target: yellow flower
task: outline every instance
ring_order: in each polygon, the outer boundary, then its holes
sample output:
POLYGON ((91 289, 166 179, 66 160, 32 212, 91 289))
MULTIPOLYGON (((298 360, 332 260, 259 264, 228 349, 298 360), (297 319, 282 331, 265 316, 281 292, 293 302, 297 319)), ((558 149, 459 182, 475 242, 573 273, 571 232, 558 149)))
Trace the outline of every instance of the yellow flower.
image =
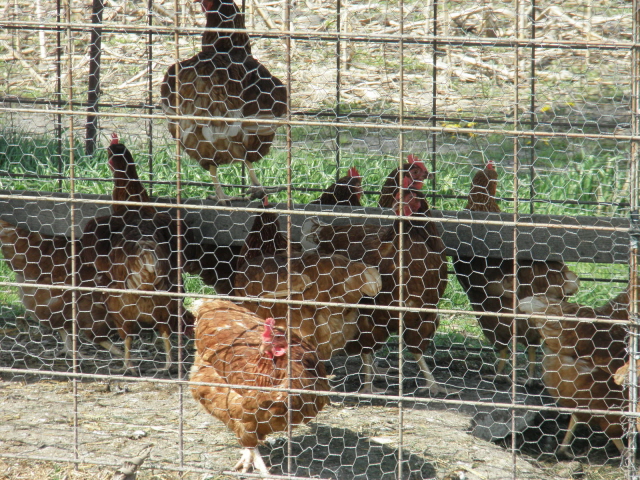
POLYGON ((541 108, 541 112, 545 113, 552 110, 552 107, 550 105, 546 105, 541 108))

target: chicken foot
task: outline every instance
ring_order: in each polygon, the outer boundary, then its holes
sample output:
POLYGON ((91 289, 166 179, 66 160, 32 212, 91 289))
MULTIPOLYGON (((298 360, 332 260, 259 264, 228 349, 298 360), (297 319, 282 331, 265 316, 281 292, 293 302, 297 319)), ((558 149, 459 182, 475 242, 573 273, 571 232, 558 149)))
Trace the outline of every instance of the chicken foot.
MULTIPOLYGON (((63 342, 63 346, 62 349, 65 356, 73 356, 73 336, 63 328, 58 330, 59 333, 63 342)), ((96 342, 96 343, 102 347, 114 356, 123 357, 123 353, 121 349, 115 346, 110 340, 106 339, 96 342)), ((86 359, 90 358, 83 355, 78 349, 77 354, 78 358, 82 359, 86 359)))
POLYGON ((373 353, 362 353, 361 357, 363 365, 364 377, 363 383, 358 393, 367 394, 374 394, 378 393, 382 394, 386 393, 386 389, 375 387, 373 383, 376 375, 385 375, 391 368, 382 368, 375 365, 375 358, 373 353))
POLYGON ((575 457, 574 456, 570 449, 570 445, 573 438, 575 429, 578 423, 577 418, 572 414, 570 418, 569 426, 560 446, 558 449, 557 454, 565 458, 572 459, 575 457))
POLYGON ((231 197, 225 194, 219 181, 217 174, 217 166, 211 165, 209 170, 212 180, 216 194, 214 197, 209 197, 211 200, 216 200, 224 205, 228 205, 231 200, 238 200, 242 197, 231 197))
POLYGON ((161 334, 162 336, 165 353, 165 366, 156 370, 159 371, 167 372, 170 370, 172 363, 171 351, 172 347, 170 341, 170 332, 163 331, 161 334))
MULTIPOLYGON (((251 199, 261 198, 270 193, 276 193, 286 189, 286 187, 265 187, 261 185, 258 179, 253 166, 252 162, 246 162, 249 176, 252 186, 248 189, 248 193, 251 199)), ((226 205, 231 201, 236 200, 245 200, 245 196, 232 197, 224 193, 220 182, 217 175, 217 166, 211 165, 209 170, 216 194, 214 197, 208 197, 211 199, 226 205)))
MULTIPOLYGON (((156 370, 157 371, 169 371, 172 364, 170 336, 170 332, 162 332, 163 343, 165 352, 165 366, 156 370)), ((135 369, 131 361, 131 349, 133 337, 130 335, 126 335, 124 342, 124 366, 123 371, 134 371, 135 369)))
MULTIPOLYGON (((528 368, 528 374, 527 378, 519 377, 516 378, 516 383, 522 385, 527 385, 531 382, 535 381, 535 373, 537 354, 537 346, 527 346, 528 368)), ((495 374, 493 375, 485 375, 484 377, 488 380, 494 381, 499 379, 510 382, 510 377, 509 377, 503 373, 506 367, 506 364, 509 357, 509 349, 506 347, 499 351, 499 359, 495 374)))
POLYGON ((269 474, 269 470, 266 466, 256 446, 252 448, 244 448, 242 451, 242 456, 234 468, 237 471, 244 473, 248 473, 250 468, 254 470, 258 471, 262 474, 267 475, 269 474))
POLYGON ((250 181, 251 181, 252 187, 249 188, 248 193, 250 195, 250 199, 262 199, 265 195, 275 193, 286 190, 286 187, 266 187, 262 186, 256 175, 255 168, 252 162, 245 162, 247 168, 250 181))
POLYGON ((426 380, 427 384, 426 388, 428 389, 431 396, 444 395, 446 396, 459 394, 461 390, 451 388, 438 384, 428 366, 422 354, 414 353, 414 357, 415 357, 421 372, 426 380))
MULTIPOLYGON (((67 357, 72 357, 74 353, 73 342, 73 335, 68 333, 63 327, 57 330, 63 342, 62 349, 63 354, 67 357)), ((86 359, 87 357, 81 353, 78 348, 76 352, 79 359, 86 359)))

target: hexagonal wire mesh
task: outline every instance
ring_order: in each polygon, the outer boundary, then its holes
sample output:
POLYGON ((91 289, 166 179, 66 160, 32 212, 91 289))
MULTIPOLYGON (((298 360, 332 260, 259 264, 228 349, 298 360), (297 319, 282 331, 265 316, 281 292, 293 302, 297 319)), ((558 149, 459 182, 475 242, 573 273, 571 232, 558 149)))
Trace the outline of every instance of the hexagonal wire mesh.
POLYGON ((2 7, 0 46, 3 75, 0 129, 2 285, 1 390, 4 401, 0 461, 7 478, 43 478, 69 465, 80 465, 87 478, 104 478, 126 458, 139 454, 141 479, 160 469, 164 478, 233 476, 239 441, 243 453, 236 469, 307 478, 560 478, 585 474, 590 478, 636 478, 637 354, 638 36, 638 3, 578 1, 453 2, 439 0, 378 3, 339 0, 295 2, 205 0, 191 2, 13 1, 2 7))

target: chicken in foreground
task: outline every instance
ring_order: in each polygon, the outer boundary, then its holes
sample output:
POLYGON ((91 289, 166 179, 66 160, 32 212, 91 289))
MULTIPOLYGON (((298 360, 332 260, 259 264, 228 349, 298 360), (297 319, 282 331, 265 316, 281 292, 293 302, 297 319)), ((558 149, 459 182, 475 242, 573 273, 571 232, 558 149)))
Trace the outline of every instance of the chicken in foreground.
MULTIPOLYGON (((429 172, 425 165, 417 156, 410 154, 407 162, 402 166, 403 183, 407 189, 420 190, 424 187, 424 180, 433 178, 433 174, 429 172), (411 180, 404 182, 405 176, 411 180)), ((396 201, 400 183, 400 172, 397 167, 388 175, 382 187, 379 202, 379 206, 385 208, 393 208, 396 201)))
POLYGON ((202 37, 202 50, 194 56, 170 67, 165 76, 161 88, 162 108, 169 116, 199 116, 199 120, 183 118, 169 121, 169 129, 174 138, 178 139, 185 151, 205 169, 210 172, 218 201, 225 202, 232 199, 223 192, 217 173, 218 166, 238 162, 245 162, 252 186, 250 193, 260 198, 266 193, 256 175, 253 164, 266 156, 271 147, 278 124, 269 122, 259 123, 251 120, 272 120, 284 117, 287 112, 287 90, 280 80, 252 55, 250 40, 245 30, 244 14, 239 11, 233 0, 195 0, 200 2, 205 13, 207 28, 238 29, 232 33, 207 30, 202 37), (210 120, 211 117, 224 117, 228 120, 210 120))
POLYGON ((575 428, 579 423, 597 424, 613 442, 622 454, 625 448, 622 439, 624 432, 621 414, 613 412, 624 408, 627 399, 616 375, 628 359, 626 348, 628 332, 624 325, 599 322, 598 320, 628 320, 629 297, 626 291, 602 306, 596 308, 563 301, 555 301, 543 296, 533 296, 522 300, 518 309, 521 314, 542 316, 527 318, 528 322, 540 332, 544 352, 542 380, 548 392, 564 408, 612 410, 611 415, 597 415, 578 412, 572 413, 569 427, 558 450, 558 454, 572 458, 571 445, 575 428), (551 320, 543 316, 556 316, 569 317, 561 320, 551 320), (572 320, 572 318, 594 318, 596 321, 572 320))
MULTIPOLYGON (((78 331, 94 343, 101 346, 114 355, 122 357, 122 351, 111 342, 109 335, 115 326, 105 307, 96 293, 77 293, 75 302, 71 288, 72 284, 72 244, 65 235, 45 235, 15 226, 0 219, 0 240, 3 257, 9 266, 15 273, 17 282, 34 285, 18 287, 19 295, 25 307, 27 315, 57 331, 61 335, 63 352, 67 355, 73 354, 73 308, 75 304, 78 331)), ((94 287, 95 272, 85 270, 76 275, 76 285, 84 287, 94 287)), ((81 244, 79 239, 76 243, 76 252, 80 252, 81 244)))
POLYGON ((354 166, 348 169, 347 175, 343 176, 323 192, 321 196, 310 204, 333 205, 340 205, 361 206, 361 199, 363 191, 362 186, 362 177, 354 166))
POLYGON ((357 304, 363 296, 375 296, 381 289, 381 280, 377 269, 358 262, 354 262, 341 255, 321 255, 316 252, 304 252, 294 249, 292 259, 288 259, 286 250, 287 240, 285 235, 279 231, 279 223, 277 215, 265 208, 256 218, 251 231, 247 237, 243 249, 234 279, 234 295, 252 297, 257 300, 245 301, 243 305, 263 318, 272 317, 283 329, 287 323, 287 304, 270 302, 269 299, 290 299, 294 302, 291 306, 290 326, 293 332, 316 348, 318 357, 322 360, 328 360, 335 351, 343 348, 346 342, 356 334, 358 310, 343 304, 357 304), (331 305, 316 306, 312 302, 324 302, 331 305))
POLYGON ((193 398, 202 405, 206 411, 220 420, 236 435, 243 449, 241 459, 235 466, 236 471, 247 472, 252 469, 266 475, 269 471, 258 450, 258 446, 271 433, 286 431, 290 419, 292 425, 307 424, 330 402, 328 396, 315 393, 329 390, 324 366, 315 353, 315 347, 292 333, 288 344, 286 331, 276 326, 273 318, 262 319, 245 308, 224 300, 201 300, 195 304, 193 309, 196 320, 196 354, 190 377, 190 382, 215 383, 229 386, 191 385, 193 398), (263 387, 307 390, 308 393, 289 393, 285 391, 262 391, 263 387), (254 387, 249 389, 234 388, 234 385, 254 387), (290 362, 291 375, 287 376, 287 369, 290 362))
POLYGON ((194 259, 197 245, 184 224, 179 225, 169 214, 158 212, 151 203, 148 195, 138 176, 134 160, 129 150, 114 135, 108 150, 109 163, 114 175, 114 185, 112 214, 98 218, 88 224, 83 235, 81 256, 83 268, 94 268, 98 286, 124 290, 120 293, 103 292, 101 299, 114 321, 125 344, 124 358, 126 370, 132 369, 131 354, 132 336, 144 327, 153 328, 162 335, 165 352, 165 364, 163 370, 169 370, 171 366, 171 350, 170 335, 179 331, 192 336, 193 315, 182 307, 182 300, 174 296, 153 294, 163 292, 178 293, 178 261, 182 263, 188 273, 196 273, 199 267, 198 262, 187 262, 187 256, 194 259), (178 258, 178 230, 182 233, 181 259, 178 258), (137 201, 144 205, 121 205, 120 201, 137 201))
MULTIPOLYGON (((491 315, 491 313, 512 314, 515 290, 514 283, 514 259, 477 256, 472 257, 456 256, 452 259, 457 278, 467 295, 473 309, 484 314, 477 318, 486 338, 499 350, 499 362, 496 368, 496 378, 503 374, 512 344, 512 332, 513 318, 491 315)), ((563 262, 519 260, 517 266, 517 298, 521 299, 534 295, 541 295, 559 301, 577 292, 579 284, 578 277, 563 262)), ((473 179, 466 210, 481 212, 501 212, 496 200, 498 174, 494 163, 489 161, 485 168, 477 172, 473 179)), ((533 379, 537 347, 541 344, 538 330, 529 328, 527 321, 520 319, 516 320, 517 340, 527 348, 529 363, 528 379, 533 379)))

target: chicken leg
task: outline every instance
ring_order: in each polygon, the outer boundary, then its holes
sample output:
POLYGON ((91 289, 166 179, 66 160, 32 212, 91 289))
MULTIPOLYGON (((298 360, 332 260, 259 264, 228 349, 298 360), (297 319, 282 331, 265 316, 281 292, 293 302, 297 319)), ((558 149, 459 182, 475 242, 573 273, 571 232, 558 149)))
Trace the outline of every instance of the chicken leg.
POLYGON ((558 450, 558 454, 564 456, 562 457, 573 459, 574 457, 573 453, 570 450, 570 445, 574 435, 574 432, 578 422, 576 416, 572 414, 570 418, 569 426, 560 446, 558 450))
POLYGON ((225 205, 230 201, 238 198, 231 197, 225 194, 219 181, 217 174, 217 165, 211 165, 209 169, 212 180, 216 194, 216 197, 210 197, 225 205))
POLYGON ((276 193, 281 191, 286 190, 286 187, 266 187, 262 186, 257 177, 253 163, 248 161, 244 163, 246 164, 250 182, 251 182, 252 186, 248 191, 251 199, 262 199, 265 195, 270 194, 276 193))
MULTIPOLYGON (((60 328, 58 331, 63 342, 62 349, 63 354, 67 357, 72 357, 74 352, 73 343, 73 335, 69 334, 64 328, 60 328)), ((78 349, 76 353, 79 359, 87 359, 78 349)))
POLYGON ((437 383, 425 360, 423 355, 418 353, 414 353, 414 356, 423 375, 427 383, 426 389, 427 388, 431 396, 444 395, 446 396, 459 394, 460 390, 446 387, 437 383))
POLYGON ((389 369, 381 369, 375 365, 375 356, 371 353, 362 353, 361 357, 363 365, 364 379, 362 386, 358 393, 367 394, 375 394, 377 393, 382 394, 386 393, 386 389, 379 388, 374 386, 373 382, 376 375, 385 375, 389 369))
POLYGON ((248 474, 250 467, 264 475, 269 475, 269 470, 266 466, 256 446, 252 448, 244 448, 242 451, 242 456, 234 468, 237 471, 248 474))
MULTIPOLYGON (((534 380, 537 355, 537 347, 532 345, 527 347, 528 367, 528 374, 527 378, 518 377, 516 380, 516 384, 527 385, 534 380)), ((495 374, 493 375, 485 375, 484 377, 488 380, 495 380, 500 379, 506 381, 510 381, 510 377, 509 377, 503 373, 506 367, 507 360, 509 357, 509 349, 506 347, 499 351, 499 359, 495 374)))
MULTIPOLYGON (((287 188, 285 187, 271 187, 267 188, 261 185, 257 177, 253 163, 245 161, 252 186, 248 191, 251 199, 262 198, 268 193, 276 193, 287 188)), ((216 197, 209 197, 218 201, 224 205, 233 200, 244 200, 245 197, 232 197, 224 193, 220 182, 217 175, 217 166, 211 165, 209 170, 216 194, 216 197)))
POLYGON ((163 371, 169 371, 172 363, 171 352, 172 347, 170 341, 170 332, 162 331, 161 336, 162 334, 163 343, 165 351, 165 366, 158 370, 163 371))

